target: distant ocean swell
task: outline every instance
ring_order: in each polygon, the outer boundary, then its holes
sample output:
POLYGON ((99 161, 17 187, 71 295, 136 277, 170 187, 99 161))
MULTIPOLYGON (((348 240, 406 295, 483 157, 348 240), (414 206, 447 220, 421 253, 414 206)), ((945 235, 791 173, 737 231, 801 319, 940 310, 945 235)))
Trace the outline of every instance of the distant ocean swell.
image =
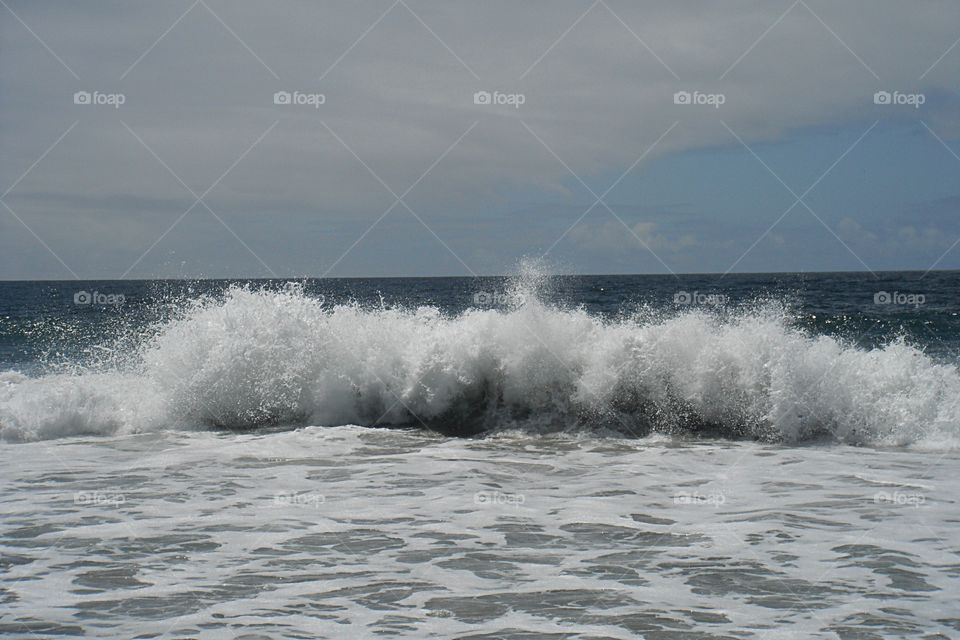
POLYGON ((693 310, 668 316, 641 314, 607 321, 579 309, 546 305, 538 299, 535 286, 522 283, 508 297, 512 308, 473 309, 451 317, 430 306, 415 309, 328 305, 295 289, 281 292, 236 287, 223 298, 191 300, 179 316, 102 350, 117 355, 108 365, 33 376, 11 371, 0 373, 0 437, 10 442, 90 434, 119 434, 170 428, 246 428, 267 425, 347 425, 410 426, 463 435, 506 429, 610 431, 642 436, 652 432, 693 433, 787 442, 820 441, 946 449, 960 444, 960 375, 955 365, 938 363, 916 348, 898 339, 879 349, 863 350, 830 337, 811 335, 792 326, 789 309, 774 303, 724 314, 693 310))

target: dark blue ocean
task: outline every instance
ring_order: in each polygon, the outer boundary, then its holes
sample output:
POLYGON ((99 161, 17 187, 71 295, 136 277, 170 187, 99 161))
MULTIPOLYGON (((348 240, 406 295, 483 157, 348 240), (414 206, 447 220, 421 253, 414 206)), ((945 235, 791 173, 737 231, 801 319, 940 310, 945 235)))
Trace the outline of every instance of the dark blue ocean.
MULTIPOLYGON (((865 347, 874 347, 901 336, 931 355, 950 360, 960 354, 960 272, 915 272, 692 275, 603 275, 547 277, 537 294, 544 302, 568 308, 580 307, 599 317, 613 317, 649 308, 671 314, 694 308, 717 312, 767 301, 778 301, 790 307, 793 324, 814 335, 831 335, 865 347)), ((504 308, 509 301, 495 298, 509 292, 514 279, 506 277, 446 277, 442 278, 358 278, 287 280, 165 280, 0 282, 0 367, 32 370, 82 359, 89 349, 122 332, 140 331, 177 313, 188 301, 204 296, 221 297, 233 287, 282 291, 290 282, 302 284, 303 294, 332 304, 356 302, 366 307, 397 306, 408 308, 431 305, 446 314, 459 314, 471 308, 504 308), (104 296, 122 296, 123 304, 92 300, 89 304, 76 304, 73 297, 82 292, 104 296)))

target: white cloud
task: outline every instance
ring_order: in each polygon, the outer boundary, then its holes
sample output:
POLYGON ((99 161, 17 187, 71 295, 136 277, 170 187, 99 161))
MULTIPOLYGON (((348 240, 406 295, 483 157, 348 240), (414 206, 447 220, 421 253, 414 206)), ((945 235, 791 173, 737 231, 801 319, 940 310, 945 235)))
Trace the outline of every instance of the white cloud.
MULTIPOLYGON (((11 184, 74 119, 81 123, 7 198, 39 227, 73 196, 96 196, 109 203, 138 197, 164 203, 164 217, 177 216, 192 197, 121 125, 121 118, 198 194, 207 189, 277 119, 281 123, 213 189, 208 201, 238 217, 271 215, 279 226, 308 216, 353 220, 365 229, 395 200, 352 152, 400 195, 475 122, 479 123, 405 198, 412 208, 432 219, 458 217, 510 199, 513 192, 568 193, 583 178, 623 172, 675 122, 681 123, 658 143, 645 162, 666 153, 736 143, 722 120, 750 145, 780 139, 799 128, 902 116, 871 103, 878 88, 946 93, 955 90, 958 49, 928 70, 956 39, 960 3, 800 2, 758 41, 790 5, 764 2, 638 4, 614 0, 596 6, 561 40, 556 41, 589 5, 579 2, 521 3, 408 3, 434 34, 399 4, 359 42, 355 42, 389 5, 283 3, 265 15, 262 3, 208 1, 217 18, 198 4, 121 79, 122 75, 190 5, 113 6, 108 12, 73 3, 10 3, 12 7, 81 79, 77 80, 15 19, 0 24, 5 53, 0 65, 0 183, 11 184), (127 100, 121 109, 80 108, 69 99, 78 88, 123 91, 127 100), (272 94, 280 89, 323 92, 327 102, 319 108, 273 105, 272 94), (523 93, 522 107, 473 104, 477 90, 523 93), (722 107, 673 104, 675 91, 723 93, 722 107), (49 203, 23 201, 27 194, 51 196, 49 203), (324 122, 351 148, 352 153, 327 132, 324 122), (529 133, 524 123, 561 159, 529 133)), ((659 228, 633 227, 636 235, 673 252, 696 246, 695 239, 659 228)), ((130 246, 149 245, 159 232, 150 224, 130 227, 130 246)), ((926 116, 949 136, 953 119, 931 101, 926 116)), ((118 260, 104 244, 97 269, 118 260)))
POLYGON ((624 253, 636 253, 651 250, 657 252, 675 252, 697 246, 699 242, 693 234, 687 233, 676 235, 668 235, 661 232, 656 223, 647 221, 636 222, 632 224, 613 220, 605 222, 593 223, 583 222, 570 231, 569 236, 574 244, 584 249, 592 251, 612 251, 624 253))

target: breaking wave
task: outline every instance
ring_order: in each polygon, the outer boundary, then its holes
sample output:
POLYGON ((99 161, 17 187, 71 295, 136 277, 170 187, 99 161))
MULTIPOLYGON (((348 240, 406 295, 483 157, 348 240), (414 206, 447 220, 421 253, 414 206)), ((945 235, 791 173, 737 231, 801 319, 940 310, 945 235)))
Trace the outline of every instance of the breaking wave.
POLYGON ((268 425, 343 425, 414 426, 462 436, 505 429, 614 431, 627 435, 694 433, 787 442, 822 440, 860 444, 955 448, 960 432, 960 376, 955 365, 938 363, 901 339, 876 349, 862 349, 832 337, 812 335, 793 326, 788 307, 774 303, 719 314, 694 310, 667 316, 645 313, 610 319, 540 301, 534 284, 521 280, 505 309, 472 309, 450 316, 435 308, 370 308, 355 304, 330 305, 295 288, 279 292, 236 287, 220 298, 192 300, 179 315, 135 337, 131 354, 110 366, 30 376, 15 372, 0 373, 0 437, 13 442, 88 434, 116 434, 172 428, 244 428, 268 425))

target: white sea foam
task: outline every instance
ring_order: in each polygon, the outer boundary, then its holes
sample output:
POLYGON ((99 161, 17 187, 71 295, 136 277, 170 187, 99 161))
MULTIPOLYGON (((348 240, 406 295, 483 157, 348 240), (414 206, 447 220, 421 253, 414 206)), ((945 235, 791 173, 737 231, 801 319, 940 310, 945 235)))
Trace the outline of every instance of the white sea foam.
POLYGON ((10 372, 0 375, 0 433, 5 440, 35 440, 81 434, 105 434, 207 426, 244 427, 268 424, 367 425, 423 425, 445 431, 472 432, 506 429, 606 429, 639 434, 708 430, 712 433, 793 442, 818 438, 853 443, 954 448, 960 441, 960 376, 955 365, 941 364, 901 340, 870 351, 824 336, 813 336, 791 326, 789 310, 778 304, 722 314, 694 310, 667 317, 635 316, 604 320, 581 309, 550 306, 538 300, 534 286, 520 284, 512 308, 472 310, 451 317, 434 308, 365 308, 358 305, 330 305, 294 289, 280 292, 235 287, 220 299, 193 300, 177 318, 147 332, 133 355, 114 367, 30 377, 10 372))
POLYGON ((958 542, 956 484, 960 455, 836 446, 798 449, 750 442, 663 442, 562 433, 538 438, 511 432, 484 439, 440 438, 423 431, 320 427, 245 435, 174 432, 52 441, 0 447, 0 464, 9 488, 0 494, 0 552, 6 562, 1 630, 11 637, 201 638, 478 637, 727 638, 955 638, 958 542))

